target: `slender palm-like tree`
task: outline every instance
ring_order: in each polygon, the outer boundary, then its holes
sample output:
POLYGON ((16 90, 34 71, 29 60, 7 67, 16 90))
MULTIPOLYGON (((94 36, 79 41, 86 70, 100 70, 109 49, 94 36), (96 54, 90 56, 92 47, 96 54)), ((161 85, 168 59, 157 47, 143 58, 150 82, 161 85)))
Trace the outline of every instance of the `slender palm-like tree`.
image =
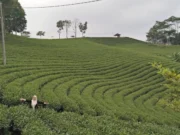
POLYGON ((64 22, 63 20, 66 30, 66 38, 68 38, 68 29, 69 29, 71 25, 71 21, 69 20, 65 20, 64 22))
POLYGON ((57 26, 58 30, 57 32, 59 33, 59 40, 60 38, 61 32, 64 28, 64 21, 61 20, 57 22, 57 26))

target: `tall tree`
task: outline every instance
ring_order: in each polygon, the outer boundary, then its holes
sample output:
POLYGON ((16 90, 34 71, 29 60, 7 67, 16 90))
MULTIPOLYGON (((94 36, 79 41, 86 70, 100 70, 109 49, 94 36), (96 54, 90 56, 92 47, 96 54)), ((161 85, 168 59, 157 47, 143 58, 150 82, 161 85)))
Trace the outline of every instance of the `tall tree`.
POLYGON ((172 17, 169 18, 161 22, 160 21, 156 21, 155 25, 151 28, 147 34, 147 41, 157 44, 161 43, 164 44, 180 44, 180 40, 179 37, 180 39, 179 32, 178 33, 179 29, 180 18, 172 16, 172 17))
POLYGON ((66 38, 68 38, 68 31, 71 26, 71 21, 69 20, 64 20, 63 22, 66 29, 66 38))
POLYGON ((24 9, 23 9, 18 1, 19 0, 0 0, 3 4, 3 10, 5 21, 5 28, 6 32, 10 33, 13 32, 22 32, 26 27, 27 21, 25 17, 26 15, 24 9))
POLYGON ((180 32, 179 31, 180 18, 179 17, 171 16, 171 17, 165 20, 165 22, 169 24, 173 27, 175 27, 171 29, 175 29, 176 33, 180 32))
POLYGON ((149 31, 146 36, 147 36, 147 41, 152 43, 155 44, 157 43, 158 39, 158 32, 156 27, 154 25, 149 31))
POLYGON ((79 24, 79 19, 74 19, 74 21, 72 23, 74 35, 75 38, 77 38, 77 31, 79 24))
POLYGON ((60 38, 61 32, 64 28, 64 21, 61 20, 57 22, 58 31, 59 35, 59 40, 60 38))
POLYGON ((40 38, 43 36, 45 36, 45 32, 42 31, 38 31, 36 35, 39 36, 40 36, 40 38))
POLYGON ((79 25, 79 29, 82 34, 82 38, 86 32, 88 28, 87 26, 88 22, 83 23, 85 24, 81 23, 79 25))

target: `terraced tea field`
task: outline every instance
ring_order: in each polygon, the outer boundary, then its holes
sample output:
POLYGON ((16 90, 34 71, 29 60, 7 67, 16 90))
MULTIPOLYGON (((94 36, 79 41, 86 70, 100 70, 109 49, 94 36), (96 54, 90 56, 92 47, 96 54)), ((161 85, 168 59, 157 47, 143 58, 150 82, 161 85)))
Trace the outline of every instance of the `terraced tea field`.
POLYGON ((156 69, 152 68, 149 63, 155 61, 163 63, 167 67, 175 68, 180 72, 180 63, 174 62, 167 56, 180 50, 179 46, 167 47, 154 46, 129 38, 121 38, 117 39, 111 38, 91 38, 79 39, 57 40, 46 40, 28 39, 20 37, 8 36, 7 41, 7 57, 8 62, 7 66, 0 66, 0 129, 3 128, 6 130, 11 120, 14 120, 15 128, 21 130, 23 135, 55 135, 59 134, 66 135, 147 135, 180 135, 180 113, 161 106, 158 101, 164 97, 169 90, 163 86, 164 80, 162 76, 157 74, 156 69), (19 101, 21 97, 29 99, 34 95, 38 95, 38 100, 50 102, 47 109, 40 109, 35 112, 26 105, 21 105, 19 101))

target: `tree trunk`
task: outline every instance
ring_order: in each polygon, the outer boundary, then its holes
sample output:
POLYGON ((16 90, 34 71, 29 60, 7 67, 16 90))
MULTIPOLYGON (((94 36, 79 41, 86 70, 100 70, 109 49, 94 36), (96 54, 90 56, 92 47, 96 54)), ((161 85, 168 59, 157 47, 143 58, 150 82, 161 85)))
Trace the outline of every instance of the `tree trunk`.
POLYGON ((66 28, 66 38, 68 38, 68 28, 66 28))
POLYGON ((179 24, 177 22, 177 33, 179 33, 179 24))
POLYGON ((75 39, 77 36, 77 24, 75 22, 75 39))

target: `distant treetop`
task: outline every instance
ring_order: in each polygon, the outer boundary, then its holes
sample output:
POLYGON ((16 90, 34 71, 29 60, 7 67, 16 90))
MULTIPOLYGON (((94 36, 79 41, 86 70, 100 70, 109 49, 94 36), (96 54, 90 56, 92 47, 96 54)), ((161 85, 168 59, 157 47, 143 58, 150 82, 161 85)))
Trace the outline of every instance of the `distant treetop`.
POLYGON ((117 33, 113 36, 116 36, 117 38, 121 37, 121 34, 117 33))

